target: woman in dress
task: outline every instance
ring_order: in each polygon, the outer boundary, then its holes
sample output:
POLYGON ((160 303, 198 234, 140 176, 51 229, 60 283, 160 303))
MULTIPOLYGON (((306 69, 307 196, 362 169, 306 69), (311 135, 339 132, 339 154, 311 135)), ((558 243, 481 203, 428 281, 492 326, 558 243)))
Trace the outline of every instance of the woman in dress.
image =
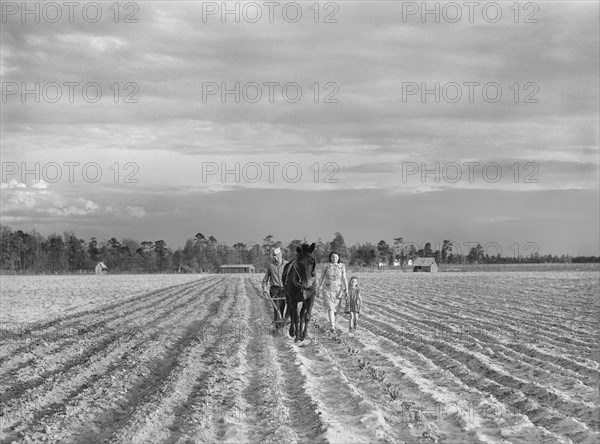
POLYGON ((348 288, 345 265, 339 262, 339 254, 333 250, 329 256, 329 262, 324 267, 319 287, 319 291, 323 290, 323 300, 324 308, 327 310, 330 323, 330 331, 335 332, 335 321, 336 307, 341 301, 343 296, 347 296, 348 288))

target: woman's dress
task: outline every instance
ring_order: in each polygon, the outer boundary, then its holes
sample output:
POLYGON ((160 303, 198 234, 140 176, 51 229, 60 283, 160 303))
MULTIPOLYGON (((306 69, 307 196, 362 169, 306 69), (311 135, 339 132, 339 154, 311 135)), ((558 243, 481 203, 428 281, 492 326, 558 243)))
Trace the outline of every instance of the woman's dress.
POLYGON ((343 286, 346 276, 345 265, 341 264, 327 263, 323 272, 323 304, 325 309, 336 311, 336 307, 339 303, 342 296, 343 286))

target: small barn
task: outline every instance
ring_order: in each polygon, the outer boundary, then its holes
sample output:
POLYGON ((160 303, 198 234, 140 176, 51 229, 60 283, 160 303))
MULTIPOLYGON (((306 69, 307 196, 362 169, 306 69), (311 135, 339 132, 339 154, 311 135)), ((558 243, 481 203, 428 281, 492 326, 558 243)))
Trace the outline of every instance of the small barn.
POLYGON ((102 262, 87 262, 78 266, 77 271, 82 274, 107 274, 108 267, 102 262))
POLYGON ((412 266, 413 268, 413 272, 438 272, 438 266, 434 258, 416 258, 413 262, 412 266))
POLYGON ((98 262, 95 267, 94 270, 95 270, 95 274, 106 274, 108 270, 108 267, 102 262, 98 262))
POLYGON ((221 265, 219 271, 219 272, 224 274, 239 273, 256 273, 255 267, 251 264, 236 264, 234 265, 221 265))

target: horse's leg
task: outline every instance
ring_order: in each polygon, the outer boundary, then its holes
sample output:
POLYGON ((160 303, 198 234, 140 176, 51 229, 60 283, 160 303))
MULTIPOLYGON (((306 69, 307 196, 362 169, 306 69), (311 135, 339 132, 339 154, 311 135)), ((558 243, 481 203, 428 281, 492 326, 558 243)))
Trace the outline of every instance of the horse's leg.
POLYGON ((311 318, 312 309, 314 302, 314 297, 311 297, 306 300, 305 301, 303 305, 303 312, 304 328, 302 332, 301 339, 302 340, 304 340, 308 332, 308 326, 310 322, 311 318))
POLYGON ((295 341, 297 341, 299 330, 299 319, 298 304, 297 302, 293 302, 293 310, 294 316, 295 316, 293 320, 294 328, 294 333, 295 341))
POLYGON ((291 303, 290 298, 289 298, 286 293, 285 298, 286 296, 284 307, 284 320, 286 320, 287 321, 290 317, 291 303))
POLYGON ((298 310, 298 302, 294 303, 294 307, 296 315, 295 320, 295 342, 299 341, 299 338, 301 326, 300 321, 301 323, 301 315, 298 310))
POLYGON ((298 303, 294 301, 293 306, 293 310, 294 316, 293 320, 295 335, 295 342, 297 342, 300 340, 301 324, 301 314, 298 313, 298 303))
POLYGON ((298 325, 297 324, 298 313, 297 312, 297 304, 291 300, 291 297, 288 304, 288 308, 290 311, 291 321, 290 325, 289 332, 290 337, 295 337, 298 325))
POLYGON ((306 310, 306 301, 303 301, 299 317, 299 327, 296 336, 296 341, 303 341, 304 339, 305 320, 306 310))

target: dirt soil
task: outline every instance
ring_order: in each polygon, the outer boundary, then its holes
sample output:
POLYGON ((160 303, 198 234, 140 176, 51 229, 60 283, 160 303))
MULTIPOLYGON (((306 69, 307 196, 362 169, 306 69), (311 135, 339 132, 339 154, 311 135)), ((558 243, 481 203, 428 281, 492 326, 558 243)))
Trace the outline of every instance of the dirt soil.
MULTIPOLYGON (((405 276, 401 293, 395 281, 363 280, 368 297, 356 331, 348 332, 346 315, 339 317, 339 330, 330 334, 320 300, 316 303, 308 339, 301 344, 273 329, 271 306, 260 298, 260 276, 212 276, 150 291, 136 291, 127 296, 16 328, 16 324, 4 323, 0 345, 0 442, 131 443, 269 442, 401 442, 414 443, 545 442, 600 442, 598 324, 585 311, 589 296, 574 297, 560 312, 542 310, 536 298, 520 299, 518 311, 513 308, 514 287, 504 299, 489 296, 479 287, 477 306, 470 297, 448 297, 445 281, 405 276), (411 290, 428 287, 427 297, 408 298, 411 290)), ((512 284, 498 277, 493 287, 512 284)))

